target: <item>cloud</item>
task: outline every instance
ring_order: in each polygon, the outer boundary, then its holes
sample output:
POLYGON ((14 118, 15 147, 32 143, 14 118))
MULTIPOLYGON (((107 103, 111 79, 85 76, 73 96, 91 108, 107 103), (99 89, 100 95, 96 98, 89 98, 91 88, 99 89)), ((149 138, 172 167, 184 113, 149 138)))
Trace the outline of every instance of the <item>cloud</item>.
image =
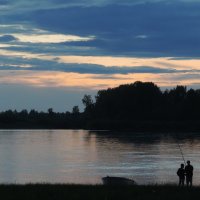
POLYGON ((9 25, 1 24, 0 27, 1 28, 0 33, 0 42, 11 42, 17 40, 15 41, 26 43, 52 43, 57 44, 55 43, 74 42, 84 42, 89 41, 95 39, 93 36, 83 37, 77 35, 61 34, 41 29, 36 28, 32 26, 25 24, 11 24, 9 25))
POLYGON ((9 0, 0 0, 0 5, 7 5, 11 2, 9 0))
POLYGON ((93 37, 82 37, 74 35, 55 34, 51 33, 41 34, 24 34, 20 33, 22 34, 13 34, 14 38, 17 38, 20 42, 35 43, 57 43, 70 42, 83 41, 87 41, 92 40, 95 38, 93 37))
POLYGON ((11 42, 17 40, 17 38, 11 35, 3 35, 1 36, 0 34, 0 42, 11 42))
POLYGON ((37 11, 33 13, 30 20, 42 27, 49 30, 67 34, 73 34, 83 36, 92 35, 96 36, 96 40, 85 42, 71 43, 71 45, 95 47, 100 49, 107 54, 127 55, 150 56, 197 56, 199 53, 199 48, 200 40, 199 36, 200 32, 200 16, 199 11, 200 7, 200 3, 181 3, 176 1, 175 3, 155 3, 132 5, 110 5, 99 7, 72 7, 37 11), (142 35, 143 41, 141 38, 142 35))
POLYGON ((161 73, 175 73, 179 72, 181 73, 186 71, 182 70, 178 71, 173 69, 150 67, 151 66, 146 66, 124 67, 117 67, 113 66, 109 67, 106 67, 102 65, 92 64, 85 64, 69 63, 71 64, 65 63, 59 63, 56 61, 51 60, 33 59, 35 58, 28 59, 16 57, 15 58, 11 57, 5 57, 5 56, 1 59, 4 64, 0 64, 0 70, 18 70, 39 71, 51 71, 66 72, 70 72, 82 74, 119 74, 140 73, 150 73, 154 74, 161 73))
MULTIPOLYGON (((144 57, 157 57, 161 56, 174 57, 195 57, 199 55, 199 51, 198 47, 200 43, 199 33, 200 35, 200 16, 199 12, 200 6, 200 1, 161 0, 137 1, 119 1, 115 0, 105 1, 80 1, 82 0, 73 1, 74 6, 69 6, 71 1, 57 1, 57 6, 55 6, 56 1, 52 0, 46 1, 47 0, 30 2, 23 0, 17 0, 14 4, 12 0, 8 5, 15 7, 21 5, 31 8, 25 13, 16 13, 8 14, 9 16, 5 18, 2 16, 2 20, 7 20, 11 22, 23 21, 32 26, 33 24, 39 27, 39 30, 48 30, 55 34, 74 35, 80 37, 97 36, 91 40, 78 40, 69 42, 69 39, 65 45, 73 47, 89 47, 96 48, 93 54, 116 55, 130 55, 144 57)), ((24 29, 24 39, 26 35, 26 41, 31 39, 31 33, 24 29)), ((44 41, 41 35, 37 36, 34 40, 44 41)), ((59 42, 64 42, 64 39, 59 42)))
POLYGON ((65 49, 61 48, 62 50, 59 49, 60 45, 50 44, 26 44, 26 43, 22 46, 17 46, 17 44, 13 46, 2 46, 2 50, 0 48, 1 70, 24 70, 24 69, 32 71, 51 71, 70 72, 74 72, 84 74, 84 73, 99 74, 118 74, 141 73, 172 73, 195 72, 199 71, 200 60, 196 59, 183 60, 179 59, 165 58, 147 58, 106 56, 99 56, 89 55, 91 56, 66 55, 68 50, 70 54, 70 49, 65 49))
POLYGON ((160 86, 165 87, 170 87, 178 85, 185 85, 190 86, 200 84, 200 73, 196 73, 194 74, 189 72, 187 73, 183 73, 151 74, 147 73, 129 74, 121 74, 105 75, 105 78, 103 78, 103 75, 95 74, 83 74, 75 73, 59 72, 53 71, 55 72, 39 71, 13 71, 7 70, 1 72, 0 79, 0 84, 3 85, 9 84, 15 85, 30 86, 42 88, 71 88, 78 91, 83 89, 86 90, 97 90, 110 87, 115 87, 122 84, 132 83, 139 80, 142 81, 152 81, 160 86))
POLYGON ((148 4, 163 3, 167 4, 171 4, 179 2, 184 3, 195 3, 200 2, 200 0, 133 0, 135 1, 129 0, 122 0, 124 1, 118 0, 72 0, 74 1, 68 0, 36 0, 32 1, 22 0, 14 0, 16 1, 10 0, 0 0, 0 5, 8 5, 12 8, 9 9, 18 9, 21 11, 44 9, 66 7, 78 6, 85 7, 92 7, 96 6, 101 7, 99 6, 116 5, 129 5, 148 4))
POLYGON ((138 35, 134 37, 137 39, 147 39, 149 37, 146 35, 138 35))
MULTIPOLYGON (((186 57, 195 58, 199 53, 198 44, 200 44, 199 34, 200 16, 199 12, 200 6, 199 2, 188 3, 176 1, 151 1, 141 3, 137 2, 133 4, 129 1, 124 1, 122 6, 120 1, 94 1, 87 6, 86 5, 87 1, 74 1, 75 6, 63 6, 71 3, 68 1, 58 1, 58 6, 53 8, 50 6, 56 3, 52 0, 50 1, 35 1, 32 3, 25 1, 19 1, 9 4, 14 6, 25 5, 29 7, 36 5, 46 5, 46 8, 40 7, 27 11, 28 15, 24 14, 18 15, 12 14, 18 19, 26 20, 25 24, 2 24, 0 32, 2 37, 0 42, 5 43, 9 46, 1 44, 3 48, 8 50, 2 56, 2 62, 1 69, 11 69, 20 70, 27 66, 32 66, 27 70, 50 71, 55 71, 98 74, 118 74, 141 73, 181 73, 198 70, 199 63, 195 61, 189 62, 188 60, 182 62, 181 57, 186 57), (82 56, 82 58, 75 60, 69 62, 67 55, 71 56, 78 55, 82 56), (144 59, 154 57, 158 58, 164 56, 165 60, 147 61, 144 59), (106 56, 113 57, 111 58, 108 68, 106 64, 107 60, 106 56), (88 60, 84 61, 83 56, 92 56, 88 60), (116 65, 117 57, 122 60, 120 64, 116 65), (136 59, 131 66, 131 58, 136 59), (180 57, 181 60, 173 59, 173 57, 180 57), (5 57, 11 53, 12 58, 5 57), (121 59, 127 57, 130 61, 121 59), (85 6, 79 6, 83 3, 85 6), (105 58, 106 62, 102 63, 105 58)), ((9 20, 14 20, 10 17, 9 20)))

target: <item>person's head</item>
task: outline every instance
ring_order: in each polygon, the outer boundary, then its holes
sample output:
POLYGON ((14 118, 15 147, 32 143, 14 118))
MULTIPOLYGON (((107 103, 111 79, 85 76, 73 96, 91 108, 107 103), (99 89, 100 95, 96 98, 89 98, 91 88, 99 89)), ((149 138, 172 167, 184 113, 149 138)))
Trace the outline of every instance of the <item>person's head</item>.
POLYGON ((188 159, 187 164, 190 165, 190 161, 188 159))
POLYGON ((181 164, 181 168, 184 168, 184 164, 181 164))

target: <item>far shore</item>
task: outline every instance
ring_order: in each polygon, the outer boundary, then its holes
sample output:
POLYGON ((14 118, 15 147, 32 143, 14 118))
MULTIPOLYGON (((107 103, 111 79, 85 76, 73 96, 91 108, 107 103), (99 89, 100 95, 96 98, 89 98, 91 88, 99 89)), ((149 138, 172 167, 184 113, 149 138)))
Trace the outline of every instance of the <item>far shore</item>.
POLYGON ((86 130, 94 132, 104 132, 109 134, 109 132, 115 133, 115 134, 123 132, 128 132, 132 134, 137 133, 147 133, 154 134, 152 133, 169 134, 175 134, 175 135, 179 134, 196 133, 200 133, 200 122, 198 121, 180 121, 176 122, 172 121, 160 121, 162 122, 156 121, 135 121, 131 123, 131 122, 126 123, 126 122, 109 121, 107 122, 99 122, 101 123, 95 122, 90 124, 86 126, 65 126, 43 125, 32 124, 20 123, 3 123, 5 124, 0 123, 0 130, 86 130))

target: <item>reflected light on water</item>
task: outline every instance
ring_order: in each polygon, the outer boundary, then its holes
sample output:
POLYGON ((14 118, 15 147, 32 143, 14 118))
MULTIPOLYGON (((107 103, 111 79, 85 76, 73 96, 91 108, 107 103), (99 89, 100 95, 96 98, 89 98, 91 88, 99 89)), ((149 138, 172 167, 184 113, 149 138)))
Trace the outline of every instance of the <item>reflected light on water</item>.
POLYGON ((84 184, 91 183, 101 183, 101 177, 106 176, 121 176, 133 179, 140 184, 157 183, 176 183, 178 179, 176 173, 179 166, 183 161, 177 143, 178 141, 181 146, 186 160, 190 158, 195 170, 194 184, 200 183, 200 167, 199 163, 200 149, 200 134, 192 135, 189 138, 184 136, 174 138, 168 135, 151 134, 143 134, 119 133, 115 134, 110 132, 94 132, 79 130, 80 131, 66 130, 23 130, 3 131, 0 131, 0 183, 7 183, 47 182, 56 183, 80 183, 84 184))

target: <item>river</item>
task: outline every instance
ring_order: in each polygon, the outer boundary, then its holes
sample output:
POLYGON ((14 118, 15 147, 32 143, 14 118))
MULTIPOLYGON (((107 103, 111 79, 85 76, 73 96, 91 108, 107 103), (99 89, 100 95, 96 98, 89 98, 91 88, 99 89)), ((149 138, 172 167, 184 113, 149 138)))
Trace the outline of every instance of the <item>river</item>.
POLYGON ((94 184, 101 183, 101 178, 105 176, 117 176, 131 178, 135 180, 138 184, 161 183, 177 183, 177 177, 176 172, 182 162, 183 162, 178 144, 180 145, 186 160, 190 159, 191 163, 194 167, 194 184, 197 185, 200 183, 200 134, 189 133, 187 134, 178 134, 172 133, 168 134, 142 133, 131 133, 100 131, 70 130, 0 130, 0 183, 34 183, 38 182, 63 183, 94 184))

